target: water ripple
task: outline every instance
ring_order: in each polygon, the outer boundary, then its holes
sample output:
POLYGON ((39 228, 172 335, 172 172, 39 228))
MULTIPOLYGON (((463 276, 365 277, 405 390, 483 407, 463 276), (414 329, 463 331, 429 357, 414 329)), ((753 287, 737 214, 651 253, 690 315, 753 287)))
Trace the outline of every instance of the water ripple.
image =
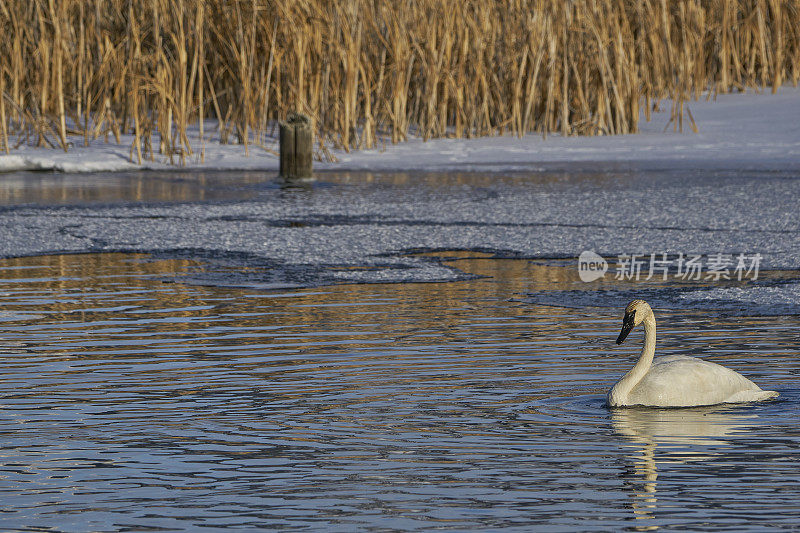
POLYGON ((800 526, 794 506, 800 494, 796 468, 800 390, 793 386, 800 371, 796 350, 800 326, 796 317, 712 315, 700 322, 697 313, 661 312, 659 327, 661 353, 703 353, 782 392, 778 400, 757 405, 678 410, 609 410, 604 391, 633 364, 637 346, 614 346, 620 311, 603 307, 573 308, 520 301, 531 287, 546 286, 526 261, 485 259, 471 265, 485 277, 452 283, 336 286, 324 289, 261 291, 160 282, 202 264, 119 254, 6 259, 0 266, 4 276, 0 384, 0 529, 50 529, 57 531, 227 528, 347 531, 367 529, 531 530, 636 529, 726 529, 800 526))

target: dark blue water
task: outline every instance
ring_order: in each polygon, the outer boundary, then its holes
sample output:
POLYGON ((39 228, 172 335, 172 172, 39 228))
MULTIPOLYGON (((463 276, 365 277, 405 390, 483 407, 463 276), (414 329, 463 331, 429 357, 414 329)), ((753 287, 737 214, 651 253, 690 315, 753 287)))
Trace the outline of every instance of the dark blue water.
MULTIPOLYGON (((800 357, 800 317, 792 314, 732 313, 723 310, 656 306, 659 354, 697 354, 741 372, 782 397, 762 404, 671 410, 640 409, 608 410, 604 392, 634 363, 642 333, 635 331, 623 347, 615 346, 622 310, 592 299, 596 287, 576 281, 573 267, 463 253, 440 264, 472 279, 435 283, 348 284, 305 288, 237 288, 199 283, 219 277, 220 263, 147 254, 99 253, 0 260, 0 529, 66 531, 273 529, 325 531, 382 530, 711 530, 796 529, 800 527, 800 357)), ((247 277, 247 270, 228 264, 229 272, 247 277)), ((681 287, 665 287, 660 294, 666 299, 681 287)))

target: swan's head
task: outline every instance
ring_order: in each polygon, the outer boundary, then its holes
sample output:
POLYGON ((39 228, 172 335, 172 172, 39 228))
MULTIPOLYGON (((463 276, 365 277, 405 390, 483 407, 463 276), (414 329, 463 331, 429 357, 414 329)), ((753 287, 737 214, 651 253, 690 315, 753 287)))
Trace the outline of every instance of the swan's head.
POLYGON ((633 300, 626 307, 621 331, 616 342, 617 344, 621 344, 625 339, 633 328, 641 323, 645 319, 648 314, 653 314, 649 304, 642 300, 633 300))

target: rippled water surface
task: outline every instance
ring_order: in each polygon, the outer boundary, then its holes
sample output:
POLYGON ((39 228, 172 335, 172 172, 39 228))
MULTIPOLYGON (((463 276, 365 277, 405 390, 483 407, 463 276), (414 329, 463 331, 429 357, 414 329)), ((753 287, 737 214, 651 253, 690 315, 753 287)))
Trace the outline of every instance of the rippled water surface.
POLYGON ((568 269, 524 260, 494 259, 475 253, 452 254, 446 265, 482 277, 461 282, 370 284, 265 291, 186 284, 206 267, 202 262, 112 253, 0 260, 0 528, 76 531, 253 528, 338 531, 400 529, 616 530, 800 528, 800 391, 798 387, 800 318, 794 315, 760 316, 658 308, 660 354, 689 354, 697 351, 781 393, 780 399, 760 404, 673 410, 640 409, 608 410, 604 391, 634 363, 642 333, 637 330, 621 348, 614 345, 621 313, 617 307, 543 305, 544 292, 578 290, 568 269))

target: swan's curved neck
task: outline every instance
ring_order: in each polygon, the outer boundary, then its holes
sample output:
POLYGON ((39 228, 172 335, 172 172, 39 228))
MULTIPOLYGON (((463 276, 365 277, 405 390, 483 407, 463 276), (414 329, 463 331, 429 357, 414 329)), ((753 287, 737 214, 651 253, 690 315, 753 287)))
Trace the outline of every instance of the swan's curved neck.
POLYGON ((656 323, 653 313, 649 313, 643 321, 645 332, 645 341, 638 361, 634 367, 614 386, 612 393, 613 396, 620 399, 625 399, 630 392, 648 372, 651 366, 653 360, 656 342, 656 323))

